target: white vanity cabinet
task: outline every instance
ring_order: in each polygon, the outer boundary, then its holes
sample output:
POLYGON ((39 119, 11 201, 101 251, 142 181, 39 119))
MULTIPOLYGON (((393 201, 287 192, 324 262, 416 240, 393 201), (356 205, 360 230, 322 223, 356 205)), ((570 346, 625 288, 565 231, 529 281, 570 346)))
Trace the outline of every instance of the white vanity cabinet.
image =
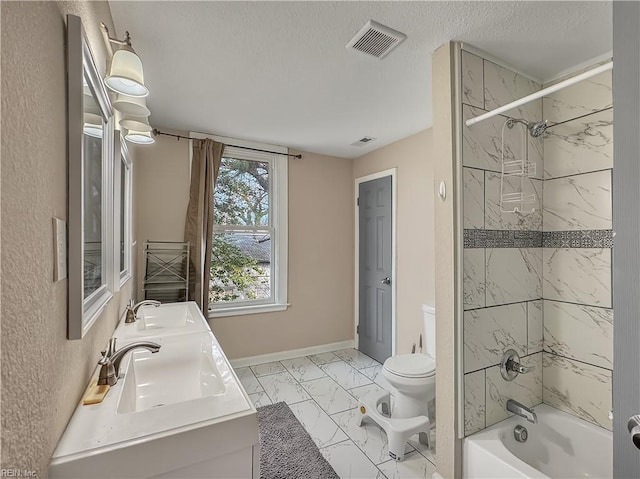
POLYGON ((140 318, 136 323, 119 325, 113 337, 118 337, 118 347, 140 340, 156 342, 162 347, 155 355, 144 349, 133 350, 125 356, 120 366, 120 378, 101 403, 87 406, 79 404, 53 455, 49 469, 51 478, 252 478, 259 478, 259 442, 257 413, 206 321, 194 302, 140 308, 140 318))

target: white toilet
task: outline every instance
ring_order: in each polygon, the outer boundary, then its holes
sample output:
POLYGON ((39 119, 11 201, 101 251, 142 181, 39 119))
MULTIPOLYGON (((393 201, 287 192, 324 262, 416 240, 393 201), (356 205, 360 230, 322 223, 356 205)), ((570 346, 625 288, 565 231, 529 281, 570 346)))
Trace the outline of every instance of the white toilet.
POLYGON ((359 404, 360 413, 359 426, 367 417, 385 430, 389 444, 389 453, 392 458, 398 461, 402 460, 406 442, 415 434, 419 434, 419 442, 429 446, 429 432, 433 425, 434 411, 430 410, 435 401, 435 308, 423 304, 424 332, 424 351, 420 353, 393 356, 385 361, 382 372, 384 378, 395 388, 393 402, 389 391, 383 391, 359 404))

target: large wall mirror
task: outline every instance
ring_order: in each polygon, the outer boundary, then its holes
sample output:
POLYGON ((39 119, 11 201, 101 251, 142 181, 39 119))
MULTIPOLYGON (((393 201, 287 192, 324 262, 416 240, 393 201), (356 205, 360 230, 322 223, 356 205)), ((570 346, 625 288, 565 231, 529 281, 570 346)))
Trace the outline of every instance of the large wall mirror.
POLYGON ((113 226, 114 156, 114 119, 110 100, 98 71, 79 17, 68 15, 67 21, 68 119, 68 221, 69 225, 68 296, 68 339, 81 339, 100 315, 114 291, 114 230, 113 226))

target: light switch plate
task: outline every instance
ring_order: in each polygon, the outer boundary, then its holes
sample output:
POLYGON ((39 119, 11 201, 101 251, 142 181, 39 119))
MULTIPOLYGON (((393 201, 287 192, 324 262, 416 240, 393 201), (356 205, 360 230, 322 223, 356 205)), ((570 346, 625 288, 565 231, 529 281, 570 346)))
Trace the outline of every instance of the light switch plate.
POLYGON ((67 245, 66 222, 60 219, 55 217, 53 218, 54 244, 54 282, 67 278, 67 245))

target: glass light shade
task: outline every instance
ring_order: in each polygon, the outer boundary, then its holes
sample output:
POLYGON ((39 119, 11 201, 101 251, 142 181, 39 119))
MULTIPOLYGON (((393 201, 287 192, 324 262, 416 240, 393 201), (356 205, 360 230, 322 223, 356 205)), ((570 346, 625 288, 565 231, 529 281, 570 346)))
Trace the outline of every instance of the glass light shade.
POLYGON ((118 94, 113 103, 114 108, 125 115, 140 118, 150 116, 150 111, 146 105, 146 98, 142 97, 134 97, 118 94))
POLYGON ((151 132, 152 128, 149 124, 147 118, 138 118, 126 116, 120 121, 120 127, 137 132, 151 132))
POLYGON ((116 51, 113 55, 110 69, 105 81, 106 86, 117 93, 135 97, 146 97, 149 92, 144 83, 144 79, 142 63, 138 56, 130 47, 124 47, 116 51))
POLYGON ((133 130, 129 130, 125 138, 128 142, 139 144, 151 144, 155 142, 155 141, 150 132, 142 132, 133 130))
POLYGON ((85 124, 83 128, 83 131, 86 135, 97 138, 102 138, 103 136, 103 129, 100 127, 95 125, 85 124))
POLYGON ((103 122, 102 118, 98 115, 90 113, 85 113, 84 116, 83 132, 89 136, 99 138, 103 138, 103 122))

